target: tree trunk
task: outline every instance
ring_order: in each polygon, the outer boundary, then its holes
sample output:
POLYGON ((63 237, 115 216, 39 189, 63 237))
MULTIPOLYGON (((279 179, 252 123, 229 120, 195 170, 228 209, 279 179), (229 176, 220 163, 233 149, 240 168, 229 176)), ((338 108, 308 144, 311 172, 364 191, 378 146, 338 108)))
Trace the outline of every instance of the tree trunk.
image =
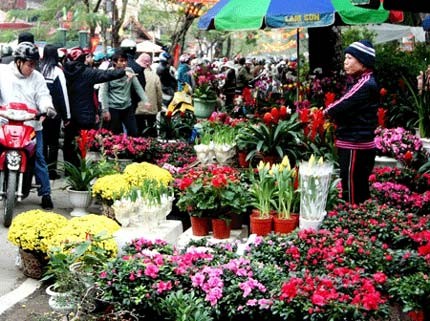
MULTIPOLYGON (((171 37, 171 39, 172 45, 170 50, 172 51, 177 43, 178 44, 179 44, 181 48, 181 52, 182 52, 185 44, 185 41, 186 35, 193 22, 195 18, 193 16, 189 16, 187 15, 181 25, 175 32, 171 37)), ((170 52, 171 55, 174 52, 170 52)))
POLYGON ((334 71, 340 70, 342 67, 343 57, 340 30, 334 26, 328 26, 330 27, 314 28, 308 28, 309 40, 309 56, 310 70, 312 73, 315 68, 322 68, 324 74, 328 74, 334 71))

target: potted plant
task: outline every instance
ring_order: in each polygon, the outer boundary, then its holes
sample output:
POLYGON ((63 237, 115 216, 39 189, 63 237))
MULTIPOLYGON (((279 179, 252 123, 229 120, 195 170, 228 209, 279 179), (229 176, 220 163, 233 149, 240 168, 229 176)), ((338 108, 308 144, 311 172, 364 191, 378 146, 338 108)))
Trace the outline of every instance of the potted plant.
POLYGON ((207 130, 207 126, 201 125, 197 127, 199 132, 198 137, 196 140, 199 143, 194 145, 194 149, 196 153, 197 158, 201 164, 206 164, 213 163, 215 158, 214 148, 214 144, 212 138, 212 131, 207 130))
POLYGON ((274 163, 286 154, 293 160, 298 159, 298 151, 302 140, 302 130, 299 122, 298 122, 296 113, 287 118, 286 112, 281 112, 276 108, 272 108, 272 111, 265 114, 263 118, 263 122, 256 123, 250 126, 242 127, 238 135, 238 144, 242 149, 246 149, 248 152, 246 159, 249 161, 255 158, 259 158, 266 162, 274 163))
POLYGON ((223 124, 217 124, 214 128, 213 140, 214 144, 214 150, 216 159, 219 164, 226 164, 230 162, 233 157, 236 153, 236 140, 237 132, 235 128, 229 125, 223 124))
POLYGON ((428 157, 423 148, 422 140, 407 130, 401 127, 393 128, 386 128, 378 127, 375 132, 375 139, 374 139, 377 150, 383 155, 387 156, 393 159, 397 167, 403 166, 405 167, 418 169, 427 161, 428 157))
POLYGON ((56 231, 55 235, 49 239, 48 248, 57 248, 66 249, 69 253, 71 250, 69 246, 79 244, 86 241, 92 240, 90 245, 87 251, 91 252, 91 246, 97 245, 98 248, 102 248, 107 257, 115 257, 118 252, 118 246, 116 242, 112 237, 120 228, 119 224, 113 220, 102 215, 92 214, 80 217, 74 217, 66 222, 68 223, 56 231), (96 238, 93 236, 100 236, 100 237, 96 238))
POLYGON ((110 218, 116 218, 113 210, 111 207, 114 201, 121 199, 122 195, 128 192, 131 188, 130 183, 126 176, 120 173, 106 175, 98 178, 97 178, 93 186, 92 191, 92 195, 101 202, 102 206, 102 213, 110 218))
POLYGON ((287 156, 285 156, 281 163, 272 165, 271 172, 276 183, 274 193, 274 197, 272 201, 273 206, 276 211, 276 215, 274 217, 274 229, 275 233, 286 234, 291 232, 298 226, 299 218, 297 213, 291 213, 297 200, 297 192, 294 187, 294 184, 298 174, 296 168, 291 168, 289 160, 287 156))
MULTIPOLYGON (((188 212, 191 217, 191 221, 194 235, 201 234, 208 235, 208 230, 198 231, 193 224, 201 218, 207 222, 210 219, 222 219, 228 226, 232 215, 237 215, 245 211, 248 200, 247 193, 247 187, 241 180, 241 173, 233 167, 214 164, 209 165, 185 169, 183 174, 175 182, 178 200, 177 205, 180 210, 188 212)), ((209 227, 206 222, 205 228, 209 227)))
POLYGON ((49 261, 42 281, 52 281, 53 283, 46 288, 46 292, 50 297, 48 302, 50 307, 56 312, 67 314, 73 311, 79 301, 79 284, 70 270, 70 265, 73 263, 72 256, 66 253, 60 248, 52 248, 49 253, 49 261))
POLYGON ((195 67, 193 76, 196 84, 194 88, 193 95, 194 113, 197 118, 208 118, 212 113, 215 109, 217 97, 215 81, 216 81, 216 76, 213 71, 215 66, 211 64, 205 65, 201 64, 195 67))
POLYGON ((79 149, 79 165, 66 161, 63 162, 64 172, 66 179, 66 185, 65 187, 69 195, 69 199, 72 204, 73 208, 70 216, 81 216, 87 214, 86 208, 90 205, 92 199, 91 194, 91 185, 97 177, 99 173, 97 162, 90 158, 86 157, 89 145, 89 140, 90 134, 85 130, 81 130, 80 135, 77 140, 77 144, 79 149))
POLYGON ((191 136, 193 128, 196 122, 195 114, 192 111, 186 110, 186 112, 173 113, 171 110, 165 113, 161 112, 160 118, 157 120, 156 124, 158 131, 158 137, 163 140, 167 141, 176 140, 188 141, 191 136))
POLYGON ((51 238, 55 235, 58 230, 67 225, 68 220, 62 215, 52 212, 48 212, 41 210, 31 210, 19 214, 14 219, 8 231, 8 240, 15 245, 19 247, 19 252, 22 262, 24 276, 25 275, 39 280, 42 276, 43 269, 47 262, 47 255, 51 238))
POLYGON ((252 170, 249 171, 250 187, 250 197, 251 203, 254 208, 250 218, 250 223, 251 233, 263 236, 269 234, 272 230, 272 199, 275 189, 275 182, 274 177, 270 174, 271 164, 262 162, 261 160, 257 167, 257 174, 252 170))
POLYGON ((91 192, 92 184, 98 176, 99 173, 97 163, 91 159, 83 158, 81 156, 79 167, 67 161, 63 163, 66 180, 66 188, 69 195, 69 199, 73 207, 73 209, 70 214, 72 216, 81 216, 87 214, 86 208, 90 205, 92 198, 91 192))

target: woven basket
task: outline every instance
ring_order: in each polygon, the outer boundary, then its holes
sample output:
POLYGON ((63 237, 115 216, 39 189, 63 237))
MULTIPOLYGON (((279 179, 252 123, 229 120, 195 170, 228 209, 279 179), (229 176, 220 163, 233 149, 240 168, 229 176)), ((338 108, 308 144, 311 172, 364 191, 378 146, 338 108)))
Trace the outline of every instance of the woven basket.
POLYGON ((23 274, 28 277, 35 279, 41 279, 43 274, 43 269, 46 264, 46 260, 44 259, 42 255, 30 251, 26 251, 22 249, 19 249, 19 253, 21 258, 22 264, 23 274))

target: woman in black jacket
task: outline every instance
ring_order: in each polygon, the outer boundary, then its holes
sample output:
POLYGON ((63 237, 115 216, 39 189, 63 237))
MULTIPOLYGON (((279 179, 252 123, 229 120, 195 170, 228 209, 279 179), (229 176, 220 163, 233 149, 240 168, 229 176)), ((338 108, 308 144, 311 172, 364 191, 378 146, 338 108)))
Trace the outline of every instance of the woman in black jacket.
POLYGON ((65 77, 63 71, 60 67, 57 46, 48 44, 44 47, 43 54, 43 58, 40 63, 40 71, 44 77, 52 98, 53 104, 57 112, 57 116, 54 119, 46 118, 43 125, 43 152, 48 165, 49 175, 50 179, 56 179, 60 177, 56 171, 57 167, 58 150, 60 145, 59 142, 62 120, 65 125, 70 121, 70 109, 65 77))
POLYGON ((375 61, 375 51, 371 43, 365 39, 353 43, 345 49, 344 69, 350 80, 346 93, 338 100, 328 106, 324 113, 332 118, 337 126, 336 131, 336 145, 338 149, 340 172, 342 183, 343 199, 353 204, 358 204, 369 198, 369 178, 374 165, 376 153, 374 138, 374 132, 377 126, 377 111, 379 100, 379 90, 373 74, 373 68, 375 61))
MULTIPOLYGON (((121 78, 126 74, 124 70, 104 70, 94 69, 90 66, 83 64, 87 55, 81 48, 77 47, 71 49, 68 55, 68 60, 64 66, 64 73, 66 78, 71 114, 71 121, 64 129, 64 141, 63 148, 64 160, 72 163, 78 166, 79 162, 76 145, 76 139, 80 134, 80 129, 95 129, 98 122, 98 102, 93 85, 121 78)), ((103 115, 104 118, 109 116, 103 115)))

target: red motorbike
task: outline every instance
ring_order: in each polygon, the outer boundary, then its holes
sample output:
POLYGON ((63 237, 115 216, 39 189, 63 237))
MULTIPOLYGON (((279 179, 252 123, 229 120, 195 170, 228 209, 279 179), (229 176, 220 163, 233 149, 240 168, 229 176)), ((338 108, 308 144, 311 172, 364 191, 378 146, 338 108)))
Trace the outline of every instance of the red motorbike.
POLYGON ((9 227, 12 221, 14 208, 17 201, 21 201, 28 196, 30 191, 36 150, 36 134, 33 127, 23 123, 26 121, 36 119, 38 115, 37 111, 22 103, 11 103, 5 106, 0 106, 0 199, 3 200, 4 212, 0 219, 5 227, 9 227))

